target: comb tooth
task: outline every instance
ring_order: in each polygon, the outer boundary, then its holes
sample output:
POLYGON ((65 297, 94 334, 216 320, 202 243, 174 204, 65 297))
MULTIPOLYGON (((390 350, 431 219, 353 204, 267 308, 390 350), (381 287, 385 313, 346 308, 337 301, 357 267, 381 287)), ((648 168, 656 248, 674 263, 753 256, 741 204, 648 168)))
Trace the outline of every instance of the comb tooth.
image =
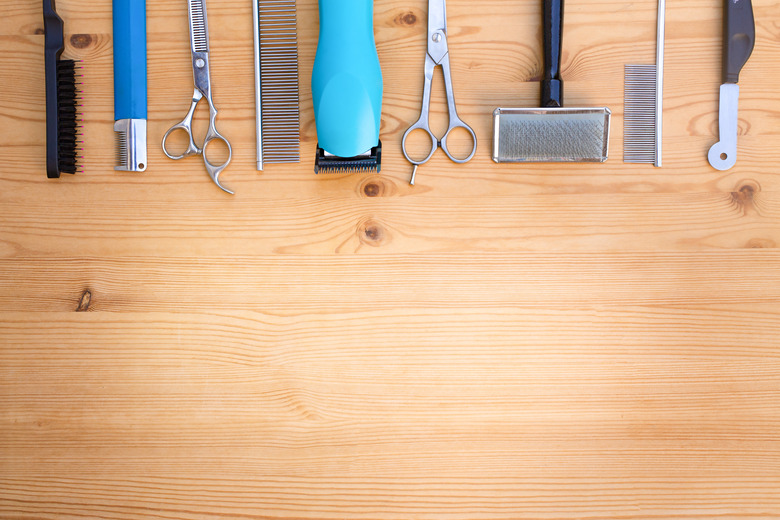
POLYGON ((631 163, 653 164, 657 161, 656 152, 656 101, 657 69, 655 65, 625 65, 624 120, 624 162, 631 163))
POLYGON ((299 146, 300 142, 299 131, 300 118, 299 109, 297 26, 295 0, 257 0, 259 15, 259 34, 260 80, 262 96, 261 106, 263 163, 296 163, 300 161, 299 146))
POLYGON ((115 133, 116 151, 116 164, 118 165, 127 167, 128 163, 128 156, 127 149, 128 151, 127 135, 125 131, 120 131, 115 133))

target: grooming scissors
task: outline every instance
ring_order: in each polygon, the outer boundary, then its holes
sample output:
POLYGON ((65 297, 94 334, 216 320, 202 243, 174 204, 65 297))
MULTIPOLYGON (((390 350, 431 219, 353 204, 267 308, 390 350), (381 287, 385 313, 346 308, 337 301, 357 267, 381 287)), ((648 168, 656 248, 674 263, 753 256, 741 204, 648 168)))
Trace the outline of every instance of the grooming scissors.
POLYGON ((212 100, 211 83, 209 68, 209 38, 205 0, 188 0, 193 72, 195 88, 190 109, 184 119, 169 129, 163 137, 162 146, 164 152, 169 159, 178 160, 194 155, 202 155, 208 174, 217 186, 229 194, 234 194, 219 182, 219 176, 232 160, 232 149, 230 143, 217 130, 215 126, 217 111, 212 100), (198 104, 204 97, 208 103, 210 115, 208 130, 202 147, 198 147, 194 141, 192 127, 193 115, 198 104), (185 152, 179 155, 171 154, 166 147, 166 140, 176 130, 184 130, 189 136, 189 145, 185 152), (215 165, 208 160, 206 151, 209 145, 216 140, 224 142, 228 150, 228 158, 222 165, 215 165))
POLYGON ((428 21, 427 50, 424 69, 425 76, 422 107, 420 118, 404 134, 402 144, 403 153, 406 158, 414 167, 410 183, 414 185, 417 170, 418 166, 428 162, 436 151, 440 147, 453 162, 461 164, 470 161, 476 152, 477 140, 474 130, 460 119, 457 113, 453 90, 447 39, 446 4, 445 0, 428 0, 428 21), (431 131, 429 121, 432 82, 435 68, 441 65, 444 78, 449 116, 449 126, 443 138, 439 140, 431 131), (473 147, 469 155, 463 159, 459 159, 453 156, 448 149, 447 140, 451 132, 458 128, 463 128, 470 134, 473 140, 473 147), (422 160, 413 160, 407 152, 406 145, 408 136, 415 130, 423 130, 430 136, 432 144, 430 153, 422 160))

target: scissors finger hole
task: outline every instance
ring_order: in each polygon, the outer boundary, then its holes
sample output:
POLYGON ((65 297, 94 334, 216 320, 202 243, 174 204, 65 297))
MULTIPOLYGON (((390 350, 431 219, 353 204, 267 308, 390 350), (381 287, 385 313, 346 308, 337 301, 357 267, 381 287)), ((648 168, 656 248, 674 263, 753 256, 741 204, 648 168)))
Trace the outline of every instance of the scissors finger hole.
POLYGON ((404 143, 404 148, 410 160, 417 162, 421 162, 427 159, 436 148, 437 144, 428 132, 421 128, 417 128, 409 133, 404 143))
POLYGON ((224 139, 216 138, 205 143, 205 147, 203 152, 206 160, 213 165, 223 165, 227 163, 230 157, 230 150, 227 143, 224 139))
POLYGON ((474 150, 476 145, 474 136, 466 129, 462 127, 457 127, 452 129, 446 138, 446 144, 449 154, 455 159, 463 161, 467 160, 474 150))
POLYGON ((168 154, 175 156, 182 156, 188 152, 190 144, 190 137, 187 131, 183 127, 179 127, 172 130, 165 136, 163 145, 168 154))

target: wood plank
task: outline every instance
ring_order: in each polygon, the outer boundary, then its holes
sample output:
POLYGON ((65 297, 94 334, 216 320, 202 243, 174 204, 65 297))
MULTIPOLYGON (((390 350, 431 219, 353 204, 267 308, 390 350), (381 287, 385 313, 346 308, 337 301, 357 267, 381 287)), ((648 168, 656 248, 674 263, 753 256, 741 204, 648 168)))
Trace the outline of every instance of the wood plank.
POLYGON ((431 308, 456 310, 463 306, 489 309, 497 307, 572 309, 635 306, 690 306, 756 303, 768 304, 780 301, 780 252, 773 250, 696 253, 534 254, 505 254, 489 253, 466 255, 440 254, 393 256, 301 256, 162 258, 24 258, 0 261, 0 309, 7 311, 76 311, 85 292, 91 293, 87 310, 113 312, 149 312, 176 309, 192 312, 204 309, 226 312, 249 309, 279 315, 318 312, 394 311, 412 304, 431 308))
POLYGON ((0 479, 3 513, 24 518, 66 514, 108 517, 215 518, 221 515, 252 518, 377 518, 463 516, 482 518, 552 517, 577 519, 594 511, 617 518, 649 518, 671 513, 691 518, 757 516, 778 505, 778 426, 778 306, 733 305, 727 310, 634 308, 593 311, 530 311, 511 307, 457 312, 410 308, 400 312, 302 315, 288 318, 250 312, 225 314, 147 313, 6 313, 0 327, 8 343, 1 362, 2 442, 12 454, 3 465, 27 479, 0 479))

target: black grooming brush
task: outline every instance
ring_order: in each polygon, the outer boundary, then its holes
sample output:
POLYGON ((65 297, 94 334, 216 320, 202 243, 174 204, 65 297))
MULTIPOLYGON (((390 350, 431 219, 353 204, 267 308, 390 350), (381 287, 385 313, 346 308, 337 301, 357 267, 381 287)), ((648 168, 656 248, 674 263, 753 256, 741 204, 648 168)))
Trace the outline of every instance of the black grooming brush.
POLYGON ((54 0, 43 0, 43 7, 45 42, 46 122, 46 166, 48 178, 59 178, 61 173, 75 174, 79 169, 79 121, 78 108, 79 92, 76 82, 76 74, 77 66, 74 60, 60 59, 64 46, 64 23, 55 10, 54 0))

